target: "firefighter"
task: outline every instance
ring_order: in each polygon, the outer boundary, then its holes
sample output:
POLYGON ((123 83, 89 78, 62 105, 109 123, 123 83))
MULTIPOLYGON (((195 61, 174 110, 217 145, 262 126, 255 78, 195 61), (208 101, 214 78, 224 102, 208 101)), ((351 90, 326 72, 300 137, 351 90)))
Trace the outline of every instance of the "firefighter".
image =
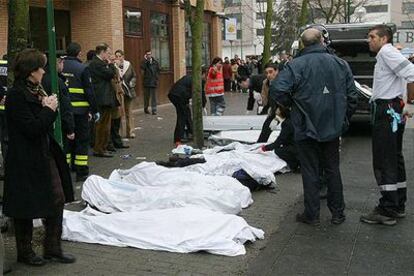
MULTIPOLYGON (((5 104, 7 88, 7 57, 5 54, 2 59, 0 61, 0 136, 1 146, 3 161, 3 166, 4 164, 5 156, 7 152, 7 132, 5 116, 5 104)), ((3 173, 1 173, 0 178, 4 177, 3 173)))
POLYGON ((67 152, 67 159, 72 168, 76 173, 76 181, 83 181, 89 176, 88 155, 88 150, 90 137, 89 122, 94 116, 96 120, 99 120, 99 114, 96 106, 95 97, 93 93, 89 69, 80 61, 81 51, 81 46, 77 43, 73 42, 68 45, 67 50, 67 54, 64 65, 63 74, 66 78, 74 116, 75 126, 75 139, 69 143, 69 149, 67 152))

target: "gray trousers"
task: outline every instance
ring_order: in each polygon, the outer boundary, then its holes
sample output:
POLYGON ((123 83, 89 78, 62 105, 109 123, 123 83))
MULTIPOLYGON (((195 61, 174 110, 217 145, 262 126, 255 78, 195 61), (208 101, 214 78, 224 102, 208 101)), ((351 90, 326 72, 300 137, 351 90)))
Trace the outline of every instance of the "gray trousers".
POLYGON ((151 97, 151 108, 153 112, 156 112, 157 110, 157 105, 156 88, 154 87, 144 87, 144 109, 147 110, 149 106, 149 101, 151 97))
POLYGON ((0 275, 3 275, 5 253, 4 255, 4 242, 1 232, 0 233, 0 275))

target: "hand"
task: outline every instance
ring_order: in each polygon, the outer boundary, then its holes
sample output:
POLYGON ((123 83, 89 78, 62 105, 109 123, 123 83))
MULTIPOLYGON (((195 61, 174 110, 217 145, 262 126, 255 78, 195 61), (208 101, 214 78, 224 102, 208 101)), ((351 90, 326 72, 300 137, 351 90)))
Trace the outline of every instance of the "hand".
POLYGON ((49 108, 55 112, 58 106, 58 101, 56 95, 51 95, 53 96, 43 97, 42 100, 42 105, 49 108))
POLYGON ((70 133, 72 134, 68 134, 66 137, 70 140, 74 140, 75 138, 75 133, 70 133))
POLYGON ((404 108, 403 112, 402 113, 404 117, 413 118, 414 112, 414 105, 412 104, 407 103, 404 108))

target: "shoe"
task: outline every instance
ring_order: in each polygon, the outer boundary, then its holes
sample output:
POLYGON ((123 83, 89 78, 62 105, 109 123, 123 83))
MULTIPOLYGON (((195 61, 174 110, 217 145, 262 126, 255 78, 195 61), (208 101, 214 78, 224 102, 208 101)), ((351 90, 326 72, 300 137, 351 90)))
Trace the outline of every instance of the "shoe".
POLYGON ((320 221, 319 219, 315 219, 311 220, 306 217, 304 213, 300 214, 297 214, 296 217, 296 221, 299 222, 307 224, 314 226, 316 226, 320 225, 320 221))
POLYGON ((76 182, 84 182, 88 177, 88 175, 76 175, 76 182))
POLYGON ((147 110, 149 109, 144 109, 144 113, 146 114, 150 114, 151 113, 147 110))
POLYGON ((345 215, 341 214, 343 215, 335 216, 333 216, 331 220, 331 223, 335 225, 339 225, 343 223, 343 221, 344 223, 346 219, 345 215))
POLYGON ((377 206, 371 213, 363 215, 360 217, 360 221, 365 223, 372 224, 381 224, 389 226, 392 226, 397 224, 397 222, 395 218, 387 216, 381 214, 379 209, 377 206))
POLYGON ((46 264, 45 260, 41 257, 33 253, 33 254, 26 256, 18 256, 17 261, 24 264, 32 266, 42 266, 46 264))
POLYGON ((103 152, 105 153, 93 153, 93 156, 98 157, 106 158, 110 158, 114 157, 113 155, 107 152, 103 152))
POLYGON ((130 147, 130 146, 122 144, 120 145, 115 145, 115 148, 120 149, 126 149, 130 147))
POLYGON ((76 258, 72 255, 70 254, 66 254, 62 253, 60 254, 46 254, 43 256, 45 260, 55 262, 68 264, 70 263, 74 263, 76 262, 76 258))
POLYGON ((406 215, 405 210, 397 210, 395 211, 388 211, 390 215, 392 218, 396 218, 401 219, 406 217, 406 215))
POLYGON ((116 152, 116 148, 112 145, 108 145, 110 146, 107 146, 106 150, 107 148, 107 151, 112 152, 116 152))
POLYGON ((136 137, 134 133, 132 133, 128 136, 127 137, 127 138, 134 139, 136 137))
POLYGON ((157 112, 156 111, 152 111, 152 115, 157 115, 157 112))

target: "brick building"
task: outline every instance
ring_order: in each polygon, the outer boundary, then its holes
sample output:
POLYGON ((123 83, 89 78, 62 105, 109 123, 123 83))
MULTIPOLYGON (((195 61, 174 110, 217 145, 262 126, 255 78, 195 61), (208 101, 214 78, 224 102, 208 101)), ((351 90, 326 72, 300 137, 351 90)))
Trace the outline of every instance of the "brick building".
MULTIPOLYGON (((57 43, 57 48, 64 50, 67 44, 72 41, 80 42, 84 54, 90 49, 94 49, 96 45, 102 42, 108 43, 114 51, 118 49, 124 49, 126 57, 135 67, 141 84, 139 65, 146 50, 151 49, 155 58, 159 61, 162 69, 160 80, 159 102, 166 102, 168 90, 172 83, 186 73, 191 67, 191 33, 185 19, 185 14, 182 4, 183 0, 54 0, 57 43)), ((222 11, 222 4, 220 0, 205 0, 205 6, 203 48, 203 59, 205 64, 209 63, 214 56, 221 56, 221 20, 217 14, 222 11)), ((47 50, 46 13, 46 0, 30 0, 30 30, 29 41, 30 45, 43 50, 47 50)), ((0 55, 7 51, 7 0, 0 0, 0 55)), ((138 95, 142 96, 141 87, 137 86, 138 95)), ((143 103, 139 98, 137 103, 143 103)))

